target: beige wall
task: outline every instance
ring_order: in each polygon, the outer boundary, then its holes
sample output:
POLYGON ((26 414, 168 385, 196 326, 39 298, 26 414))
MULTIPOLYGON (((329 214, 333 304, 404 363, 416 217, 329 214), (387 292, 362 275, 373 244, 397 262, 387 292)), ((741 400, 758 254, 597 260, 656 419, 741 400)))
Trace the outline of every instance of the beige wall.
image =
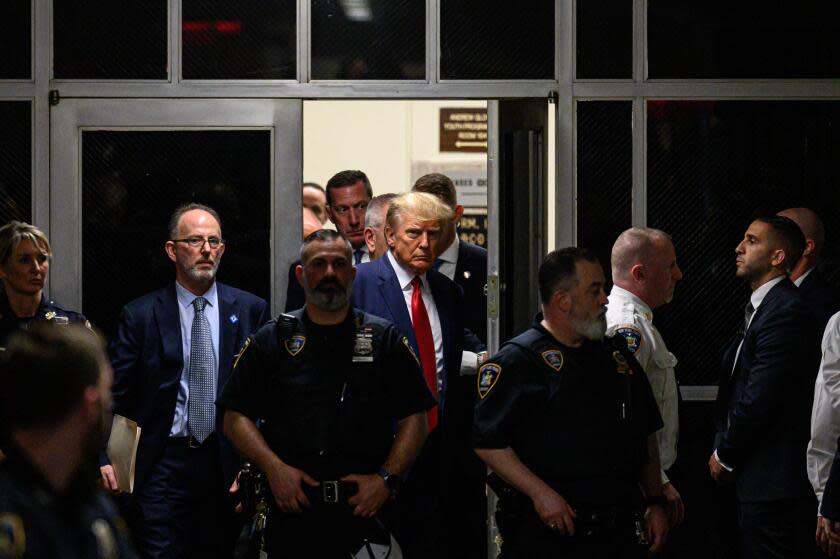
MULTIPOLYGON (((447 153, 439 151, 439 109, 443 107, 485 107, 487 102, 471 100, 439 101, 374 101, 356 100, 320 101, 304 101, 303 166, 304 180, 317 182, 323 186, 335 172, 345 169, 361 169, 369 176, 375 194, 407 191, 413 182, 412 165, 429 168, 439 164, 444 172, 446 167, 459 164, 467 167, 486 166, 486 153, 447 153)), ((549 154, 549 171, 548 208, 554 208, 554 105, 550 105, 548 142, 549 154)), ((548 214, 549 249, 553 248, 554 211, 550 210, 548 214)))

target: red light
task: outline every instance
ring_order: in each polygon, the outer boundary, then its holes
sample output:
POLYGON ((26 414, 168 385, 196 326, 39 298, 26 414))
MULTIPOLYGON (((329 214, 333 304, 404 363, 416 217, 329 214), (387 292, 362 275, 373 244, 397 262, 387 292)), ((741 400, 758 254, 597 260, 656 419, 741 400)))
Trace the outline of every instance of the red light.
POLYGON ((241 32, 242 26, 240 21, 215 21, 215 29, 218 33, 223 34, 237 34, 241 32))

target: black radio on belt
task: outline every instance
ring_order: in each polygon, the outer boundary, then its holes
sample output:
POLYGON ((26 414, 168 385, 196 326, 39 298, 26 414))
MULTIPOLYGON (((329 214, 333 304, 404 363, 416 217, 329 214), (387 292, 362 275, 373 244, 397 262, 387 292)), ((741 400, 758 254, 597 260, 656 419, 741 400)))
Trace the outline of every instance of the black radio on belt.
POLYGON ((278 316, 275 321, 277 326, 277 334, 280 340, 282 341, 290 337, 294 333, 297 323, 297 318, 291 315, 283 313, 278 316))

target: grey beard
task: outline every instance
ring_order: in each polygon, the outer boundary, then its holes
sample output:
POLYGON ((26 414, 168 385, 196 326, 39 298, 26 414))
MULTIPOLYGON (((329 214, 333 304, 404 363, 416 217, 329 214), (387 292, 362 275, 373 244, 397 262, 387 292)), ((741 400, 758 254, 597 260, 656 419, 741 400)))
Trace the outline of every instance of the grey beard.
POLYGON ((217 265, 211 270, 199 270, 195 268, 190 268, 187 273, 191 280, 199 284, 207 284, 211 283, 215 278, 216 273, 217 269, 217 265))
POLYGON ((575 332, 586 339, 593 341, 598 341, 604 338, 606 330, 606 316, 602 316, 592 320, 572 320, 572 325, 575 332))
POLYGON ((307 303, 319 309, 327 311, 333 311, 341 309, 348 304, 352 291, 352 287, 349 287, 330 292, 324 292, 306 287, 305 291, 307 303))

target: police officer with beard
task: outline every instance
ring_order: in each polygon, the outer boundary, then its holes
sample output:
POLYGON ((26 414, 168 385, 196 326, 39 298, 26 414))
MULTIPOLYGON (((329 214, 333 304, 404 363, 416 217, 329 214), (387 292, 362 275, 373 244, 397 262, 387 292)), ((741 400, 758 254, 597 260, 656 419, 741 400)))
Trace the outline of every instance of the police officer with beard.
POLYGON ((401 478, 417 456, 427 434, 426 411, 436 404, 422 378, 418 361, 405 337, 389 322, 349 306, 349 294, 355 274, 350 243, 339 233, 323 229, 308 236, 301 247, 301 263, 295 271, 307 297, 304 308, 269 322, 247 341, 217 404, 224 410, 225 434, 253 465, 265 473, 273 497, 265 531, 268 556, 346 557, 382 537, 388 516, 379 514, 383 506, 398 495, 401 478))
POLYGON ((604 274, 595 256, 583 249, 567 248, 549 253, 539 270, 539 286, 544 313, 530 329, 506 343, 478 372, 473 446, 481 459, 492 469, 491 486, 500 498, 497 519, 503 540, 502 553, 504 558, 581 557, 637 557, 652 552, 661 550, 669 526, 664 512, 656 431, 663 425, 647 379, 622 337, 604 338, 607 297, 604 292, 604 274))
POLYGON ((30 329, 13 333, 4 352, 0 356, 0 417, 8 438, 7 457, 0 465, 0 559, 20 558, 115 559, 136 557, 129 546, 125 525, 117 516, 111 503, 100 490, 98 480, 98 454, 110 423, 111 389, 112 372, 101 342, 86 328, 72 325, 65 328, 54 328, 44 324, 34 324, 30 329))

